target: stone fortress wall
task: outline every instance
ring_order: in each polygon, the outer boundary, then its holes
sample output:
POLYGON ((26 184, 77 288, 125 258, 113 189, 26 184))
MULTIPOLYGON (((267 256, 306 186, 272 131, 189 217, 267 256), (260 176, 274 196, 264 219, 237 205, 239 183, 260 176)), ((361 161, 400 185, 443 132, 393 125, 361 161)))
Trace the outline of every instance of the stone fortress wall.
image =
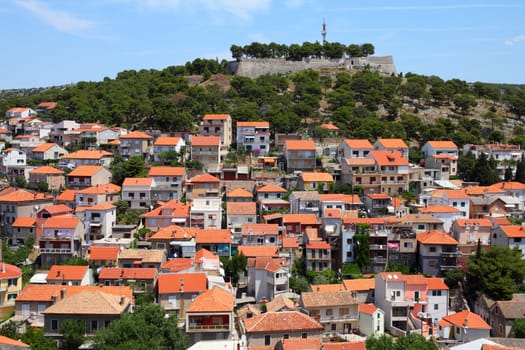
POLYGON ((264 59, 250 59, 238 61, 231 61, 228 65, 228 72, 233 75, 255 78, 264 74, 285 74, 308 69, 335 69, 360 70, 368 65, 370 69, 388 75, 397 75, 392 56, 370 56, 368 57, 362 57, 335 59, 305 59, 301 61, 288 61, 284 59, 276 59, 272 58, 264 59))

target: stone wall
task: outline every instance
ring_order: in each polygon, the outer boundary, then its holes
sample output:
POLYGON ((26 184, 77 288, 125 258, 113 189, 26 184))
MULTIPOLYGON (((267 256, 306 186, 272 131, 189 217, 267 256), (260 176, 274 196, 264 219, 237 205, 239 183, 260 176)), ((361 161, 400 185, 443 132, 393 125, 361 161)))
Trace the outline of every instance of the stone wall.
POLYGON ((233 75, 255 78, 264 74, 286 74, 302 70, 311 69, 336 69, 359 70, 363 69, 367 65, 371 67, 369 69, 390 75, 397 75, 392 56, 388 56, 378 57, 372 56, 370 57, 364 57, 344 59, 305 59, 301 61, 288 61, 284 59, 252 59, 228 62, 228 72, 233 75))

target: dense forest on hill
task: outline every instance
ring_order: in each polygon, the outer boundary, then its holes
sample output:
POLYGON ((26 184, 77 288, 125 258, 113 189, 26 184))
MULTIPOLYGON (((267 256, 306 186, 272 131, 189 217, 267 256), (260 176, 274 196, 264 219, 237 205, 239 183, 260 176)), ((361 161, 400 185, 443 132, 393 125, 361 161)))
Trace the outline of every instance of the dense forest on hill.
POLYGON ((343 136, 357 138, 400 137, 417 145, 429 139, 451 139, 461 146, 467 143, 500 142, 513 142, 525 146, 525 131, 521 118, 525 113, 525 89, 521 86, 491 85, 478 82, 470 83, 457 79, 444 80, 436 76, 426 76, 408 73, 403 76, 384 76, 369 70, 354 72, 335 70, 318 71, 306 70, 284 76, 264 75, 255 79, 226 75, 226 61, 197 59, 182 66, 173 66, 160 70, 130 70, 119 73, 114 79, 108 78, 98 82, 80 82, 74 85, 46 89, 29 96, 4 98, 0 100, 0 114, 15 106, 33 106, 44 101, 57 101, 58 105, 51 116, 54 122, 69 119, 85 122, 100 122, 110 126, 117 125, 133 129, 157 129, 164 132, 192 130, 205 113, 230 113, 235 121, 258 120, 269 120, 273 132, 303 132, 322 137, 324 132, 319 126, 323 123, 332 122, 341 128, 343 136))

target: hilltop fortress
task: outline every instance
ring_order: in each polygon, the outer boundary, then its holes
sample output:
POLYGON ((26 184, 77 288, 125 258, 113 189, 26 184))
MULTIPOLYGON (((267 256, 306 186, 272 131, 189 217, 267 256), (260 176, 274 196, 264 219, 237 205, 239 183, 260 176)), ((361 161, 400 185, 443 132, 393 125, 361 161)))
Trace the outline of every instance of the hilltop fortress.
POLYGON ((255 78, 264 74, 285 74, 308 69, 341 69, 357 71, 364 69, 367 65, 372 71, 376 71, 386 75, 397 75, 397 73, 392 56, 369 56, 367 57, 356 57, 336 59, 311 59, 307 58, 300 61, 289 61, 281 58, 249 59, 229 62, 228 67, 228 72, 233 75, 255 78))

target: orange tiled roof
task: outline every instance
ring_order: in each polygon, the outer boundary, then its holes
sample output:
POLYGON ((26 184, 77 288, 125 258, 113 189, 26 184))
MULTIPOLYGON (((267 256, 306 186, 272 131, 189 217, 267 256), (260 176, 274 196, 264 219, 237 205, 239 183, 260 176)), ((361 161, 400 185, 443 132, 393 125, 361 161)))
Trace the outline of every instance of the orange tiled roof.
POLYGON ((109 152, 101 150, 78 150, 78 151, 67 154, 62 157, 64 159, 93 159, 98 160, 105 157, 109 157, 113 156, 113 154, 109 152))
POLYGON ((103 292, 100 288, 99 290, 83 290, 78 293, 68 296, 67 296, 49 307, 42 313, 47 314, 59 314, 82 315, 121 315, 129 306, 132 299, 125 296, 120 296, 103 292))
POLYGON ((44 143, 32 149, 32 152, 35 153, 40 153, 44 152, 48 150, 57 144, 55 143, 44 143))
POLYGON ((481 227, 489 227, 492 225, 489 219, 456 219, 457 224, 462 227, 466 227, 468 225, 466 224, 474 225, 478 225, 481 227))
POLYGON ((428 206, 425 208, 420 208, 419 211, 421 213, 458 213, 461 211, 460 210, 451 206, 434 205, 432 206, 428 206))
POLYGON ((524 226, 520 225, 501 225, 500 228, 508 238, 525 238, 525 230, 524 226))
POLYGON ((191 146, 211 146, 218 147, 220 144, 220 137, 218 136, 193 136, 191 142, 191 146))
POLYGON ((80 190, 75 191, 78 193, 87 194, 100 194, 117 193, 121 191, 121 187, 117 185, 113 184, 109 183, 111 184, 105 184, 93 186, 80 190))
POLYGON ((0 345, 4 345, 9 346, 5 348, 8 349, 28 348, 30 347, 29 345, 21 341, 4 336, 0 336, 0 345))
POLYGON ((278 255, 278 248, 273 246, 238 246, 238 250, 239 254, 243 253, 242 254, 247 257, 277 257, 278 255))
POLYGON ((457 245, 458 243, 454 238, 444 232, 436 231, 431 231, 429 232, 424 232, 417 234, 417 239, 419 243, 424 244, 428 244, 449 245, 457 245))
POLYGON ((457 327, 462 328, 466 326, 471 329, 490 329, 491 327, 478 315, 472 312, 466 310, 461 312, 443 317, 443 320, 457 327))
POLYGON ((195 236, 193 231, 183 227, 176 225, 170 225, 160 229, 149 238, 153 241, 158 240, 172 240, 170 239, 179 240, 189 240, 195 236))
POLYGON ((88 271, 89 266, 82 266, 60 265, 53 265, 49 271, 47 277, 47 281, 79 280, 78 281, 82 280, 88 271))
POLYGON ((340 130, 340 128, 333 124, 329 123, 324 123, 326 124, 321 124, 320 128, 327 130, 334 130, 332 131, 340 130))
POLYGON ((56 107, 57 106, 57 102, 42 102, 38 104, 37 107, 43 107, 47 109, 52 109, 56 107))
POLYGON ((297 249, 299 246, 297 239, 297 238, 288 237, 284 237, 282 240, 282 248, 285 249, 291 248, 292 249, 297 249))
POLYGON ((285 143, 285 148, 288 150, 307 150, 314 151, 317 149, 313 140, 286 140, 285 143))
POLYGON ((152 139, 153 137, 147 134, 140 131, 134 131, 127 134, 120 136, 120 139, 152 139))
POLYGON ((191 268, 193 265, 192 259, 188 258, 174 258, 168 261, 167 261, 161 265, 161 269, 164 270, 168 270, 171 272, 178 272, 191 268))
POLYGON ((63 175, 64 173, 65 172, 61 170, 50 166, 42 166, 29 171, 32 174, 59 174, 63 175))
POLYGON ((344 291, 345 289, 344 285, 341 283, 337 283, 339 284, 322 284, 312 285, 310 286, 312 291, 313 292, 318 293, 331 292, 344 291))
POLYGON ((158 270, 155 268, 127 268, 109 267, 105 267, 100 270, 99 279, 106 280, 128 279, 143 280, 153 280, 157 276, 158 270))
POLYGON ((319 222, 317 222, 317 217, 316 215, 312 213, 313 214, 284 214, 283 217, 283 222, 284 224, 289 223, 300 223, 303 225, 315 225, 319 222))
POLYGON ((323 350, 366 350, 366 346, 364 341, 360 341, 358 342, 337 342, 323 343, 323 350))
POLYGON ((219 260, 219 256, 214 253, 213 253, 206 249, 202 248, 195 253, 195 255, 194 259, 195 263, 201 263, 205 260, 219 260))
POLYGON ((78 217, 68 216, 53 216, 48 218, 47 218, 44 224, 44 228, 47 229, 75 229, 78 225, 80 223, 80 219, 78 217))
POLYGON ((322 241, 315 241, 307 243, 306 248, 307 249, 330 249, 330 244, 326 242, 322 241))
POLYGON ((149 171, 148 174, 149 177, 162 176, 184 176, 185 172, 185 168, 183 167, 161 166, 152 166, 149 171))
POLYGON ((376 141, 380 144, 385 148, 409 148, 406 144, 402 139, 398 138, 380 138, 376 141))
POLYGON ((439 154, 437 155, 433 155, 432 157, 436 159, 444 159, 457 160, 458 158, 458 157, 451 154, 439 154))
POLYGON ((449 287, 447 286, 442 278, 434 277, 428 277, 426 278, 427 288, 430 290, 449 290, 449 287))
POLYGON ((326 172, 302 172, 301 176, 304 182, 333 182, 334 180, 332 175, 326 172))
POLYGON ((256 215, 256 203, 254 202, 227 202, 227 206, 226 211, 227 215, 256 215))
POLYGON ((285 259, 273 256, 258 256, 256 257, 249 257, 247 260, 247 266, 252 267, 257 270, 265 270, 269 272, 273 272, 274 273, 286 266, 288 266, 287 262, 285 259))
POLYGON ((52 200, 53 196, 43 193, 31 192, 23 189, 19 189, 9 190, 11 188, 5 188, 0 194, 0 202, 14 202, 12 203, 28 202, 36 200, 52 200))
POLYGON ((263 234, 277 235, 279 232, 279 228, 277 224, 270 224, 258 223, 256 224, 243 224, 242 227, 242 235, 265 235, 263 234))
POLYGON ((81 292, 83 290, 100 290, 106 293, 113 294, 119 296, 123 295, 129 298, 132 298, 132 291, 131 287, 125 286, 74 286, 52 285, 26 285, 19 295, 16 299, 18 301, 51 301, 54 296, 60 296, 60 290, 65 289, 68 296, 81 292))
POLYGON ((445 196, 449 199, 468 199, 469 197, 466 193, 464 189, 450 190, 451 189, 447 190, 436 190, 432 192, 431 196, 435 198, 444 198, 445 196))
POLYGON ((179 137, 172 137, 164 136, 160 136, 155 140, 154 145, 157 146, 174 146, 178 144, 180 142, 181 138, 179 137))
POLYGON ((280 348, 283 350, 316 350, 323 349, 320 338, 288 338, 281 340, 282 347, 280 348))
POLYGON ((120 247, 91 247, 89 250, 89 256, 88 260, 90 261, 107 260, 116 260, 120 251, 120 247))
POLYGON ((31 217, 17 217, 13 223, 12 222, 12 227, 34 227, 36 223, 36 219, 31 217))
POLYGON ((434 149, 441 148, 447 148, 456 149, 458 148, 456 144, 452 141, 428 141, 428 144, 434 148, 434 149))
POLYGON ((364 279, 359 279, 343 280, 343 286, 344 284, 346 290, 357 291, 364 291, 371 290, 375 289, 375 279, 373 278, 366 279, 362 278, 364 279))
POLYGON ((288 191, 282 187, 272 183, 261 187, 256 190, 256 192, 265 193, 274 192, 285 193, 288 191))
POLYGON ((75 199, 75 194, 80 191, 77 190, 67 189, 65 190, 56 197, 57 201, 74 201, 75 199))
POLYGON ((475 195, 482 195, 486 193, 488 189, 488 187, 486 186, 469 186, 464 188, 466 194, 474 196, 475 195))
POLYGON ((525 190, 525 184, 515 181, 510 181, 508 182, 499 182, 488 187, 491 188, 497 188, 505 190, 525 190))
POLYGON ((20 269, 16 266, 10 264, 4 263, 3 264, 3 269, 4 270, 0 269, 0 280, 10 279, 14 278, 18 278, 20 277, 22 273, 20 269))
POLYGON ((236 125, 238 126, 236 127, 268 127, 269 129, 269 122, 265 121, 238 121, 236 125))
POLYGON ((300 312, 294 311, 288 311, 284 312, 269 312, 243 320, 245 328, 247 333, 254 333, 283 332, 289 330, 298 331, 315 330, 320 331, 324 329, 324 327, 309 316, 300 312))
POLYGON ((391 199, 391 198, 388 194, 382 193, 369 193, 365 195, 373 200, 391 199))
POLYGON ((207 289, 207 282, 206 273, 201 272, 199 273, 188 273, 166 274, 160 274, 158 277, 158 290, 159 294, 188 293, 196 293, 201 292, 207 289))
POLYGON ((231 198, 253 198, 253 194, 242 188, 236 188, 226 194, 226 197, 231 198))
POLYGON ((99 165, 81 165, 72 170, 68 175, 68 177, 83 176, 92 176, 103 169, 103 166, 99 165))
POLYGON ((122 187, 132 187, 136 186, 143 187, 151 187, 153 183, 154 182, 152 178, 145 178, 127 177, 129 178, 125 178, 123 182, 122 187))
POLYGON ((371 144, 369 140, 365 139, 347 139, 344 141, 346 145, 353 149, 373 149, 373 145, 371 144))
POLYGON ((231 231, 227 229, 207 229, 198 231, 195 240, 196 244, 217 243, 231 243, 231 231))
POLYGON ((188 182, 195 183, 205 183, 212 182, 216 183, 220 182, 220 179, 208 173, 202 173, 204 174, 197 175, 188 180, 190 181, 188 182))
POLYGON ((224 120, 229 119, 227 118, 231 116, 228 114, 205 114, 203 118, 203 120, 224 120))
POLYGON ((366 304, 367 303, 363 303, 359 304, 359 311, 360 313, 364 313, 370 315, 371 315, 378 309, 374 304, 370 303, 366 304))
POLYGON ((362 204, 361 200, 359 196, 360 195, 353 194, 355 195, 347 194, 338 194, 332 193, 334 194, 320 194, 319 197, 321 201, 326 202, 342 202, 345 204, 356 204, 354 205, 362 204))
POLYGON ((189 307, 187 311, 189 313, 198 313, 229 312, 233 312, 234 304, 234 298, 232 294, 222 288, 217 286, 213 286, 213 288, 197 296, 189 307))
POLYGON ((409 164, 408 162, 399 151, 379 150, 369 152, 379 166, 408 166, 409 164))

